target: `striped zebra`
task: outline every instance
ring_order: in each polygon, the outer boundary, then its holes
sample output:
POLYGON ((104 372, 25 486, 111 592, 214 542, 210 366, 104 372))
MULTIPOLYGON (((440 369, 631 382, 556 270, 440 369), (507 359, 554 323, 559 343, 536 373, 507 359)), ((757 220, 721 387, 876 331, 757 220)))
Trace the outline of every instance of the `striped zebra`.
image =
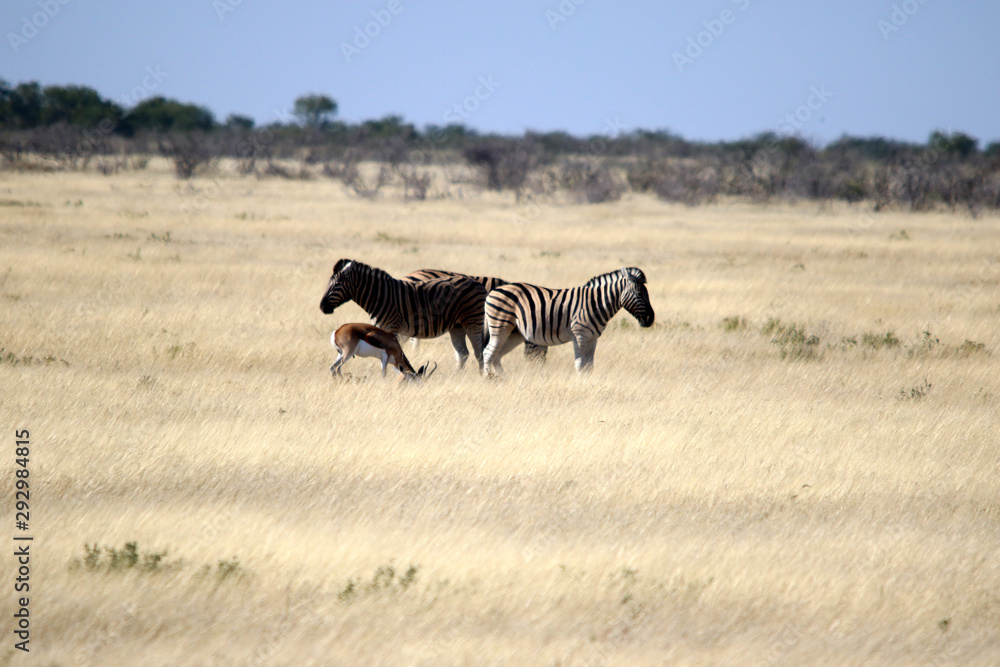
MULTIPOLYGON (((442 278, 455 277, 465 277, 482 284, 488 293, 498 287, 509 284, 506 280, 500 278, 473 276, 445 270, 435 269, 421 269, 405 275, 401 280, 405 282, 416 284, 442 278)), ((524 357, 530 360, 544 363, 546 359, 547 347, 525 341, 524 357)))
POLYGON ((397 335, 419 338, 434 338, 448 332, 457 356, 459 368, 463 367, 469 355, 465 337, 471 341, 475 357, 482 368, 482 343, 485 289, 480 283, 464 277, 441 278, 418 284, 410 283, 395 279, 386 272, 354 260, 342 259, 336 263, 326 291, 320 303, 320 310, 328 315, 345 302, 352 300, 368 313, 374 325, 397 335))
POLYGON ((617 271, 595 277, 582 286, 569 289, 552 289, 521 283, 512 283, 493 290, 487 297, 485 307, 485 322, 489 342, 484 352, 484 366, 487 373, 502 372, 501 358, 523 340, 540 345, 550 346, 573 342, 577 372, 589 371, 592 367, 597 340, 613 316, 622 308, 634 316, 642 328, 652 326, 655 316, 647 292, 645 275, 637 268, 623 268, 617 271))

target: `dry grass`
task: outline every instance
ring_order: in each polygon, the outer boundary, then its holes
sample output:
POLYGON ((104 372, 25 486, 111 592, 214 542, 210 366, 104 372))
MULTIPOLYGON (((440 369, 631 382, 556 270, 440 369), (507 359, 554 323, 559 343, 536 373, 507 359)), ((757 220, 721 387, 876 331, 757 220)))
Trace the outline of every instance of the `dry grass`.
MULTIPOLYGON (((520 205, 496 195, 415 203, 358 200, 333 181, 254 180, 223 176, 178 184, 156 159, 145 173, 117 175, 3 174, 0 232, 0 401, 10 452, 15 428, 31 429, 34 550, 32 663, 55 665, 118 664, 996 664, 1000 657, 1000 511, 996 449, 1000 406, 1000 235, 995 218, 883 213, 870 220, 847 207, 721 205, 691 209, 633 196, 611 205, 520 205), (620 313, 598 345, 593 375, 576 378, 569 346, 553 349, 541 370, 511 354, 501 383, 456 371, 446 339, 423 342, 413 361, 438 360, 441 368, 424 388, 383 385, 371 360, 352 360, 350 381, 331 381, 329 333, 340 323, 367 319, 353 304, 325 317, 317 307, 333 263, 342 256, 361 259, 398 275, 420 267, 441 267, 565 287, 627 263, 645 269, 658 320, 650 331, 620 313), (110 566, 108 550, 86 559, 85 544, 123 551, 130 541, 148 561, 110 566)), ((13 593, 0 597, 0 616, 11 621, 13 593)), ((8 455, 4 488, 12 490, 13 454, 8 455)))

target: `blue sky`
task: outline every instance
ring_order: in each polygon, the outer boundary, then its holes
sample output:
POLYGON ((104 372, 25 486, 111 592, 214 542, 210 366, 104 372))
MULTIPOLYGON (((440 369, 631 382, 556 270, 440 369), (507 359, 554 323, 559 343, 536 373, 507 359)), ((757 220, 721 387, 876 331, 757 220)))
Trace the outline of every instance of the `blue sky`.
POLYGON ((821 144, 846 134, 925 141, 933 129, 964 131, 986 143, 1000 139, 1000 2, 985 0, 947 3, 943 0, 713 0, 706 2, 612 2, 608 0, 417 2, 410 0, 264 2, 260 0, 180 0, 168 3, 70 0, 6 0, 0 8, 0 76, 8 81, 90 85, 106 97, 130 104, 155 94, 208 106, 220 120, 234 112, 251 115, 260 123, 286 119, 295 97, 308 92, 325 93, 339 102, 340 118, 354 122, 396 113, 420 126, 458 120, 481 131, 565 130, 580 135, 664 128, 693 140, 735 139, 764 131, 794 133, 821 144))

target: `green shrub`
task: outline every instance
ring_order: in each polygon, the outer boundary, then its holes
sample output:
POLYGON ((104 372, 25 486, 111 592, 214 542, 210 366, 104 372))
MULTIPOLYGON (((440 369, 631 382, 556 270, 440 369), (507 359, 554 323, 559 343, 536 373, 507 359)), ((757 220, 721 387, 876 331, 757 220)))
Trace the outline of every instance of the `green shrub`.
POLYGON ((83 569, 94 572, 100 571, 109 572, 115 572, 136 571, 150 573, 172 569, 179 567, 180 562, 166 562, 167 551, 146 551, 140 552, 137 542, 127 542, 122 549, 113 547, 87 544, 84 545, 84 557, 73 561, 72 565, 73 569, 83 569))
POLYGON ((749 322, 745 317, 737 316, 723 318, 723 319, 719 326, 726 332, 744 331, 749 328, 749 322))
POLYGON ((815 335, 806 336, 805 325, 786 325, 772 317, 761 331, 766 334, 773 334, 771 344, 779 347, 781 359, 786 360, 802 360, 813 359, 817 357, 820 342, 820 338, 815 335))
POLYGON ((877 334, 869 332, 862 335, 862 346, 877 350, 883 347, 893 348, 900 346, 900 342, 892 330, 883 334, 877 334))

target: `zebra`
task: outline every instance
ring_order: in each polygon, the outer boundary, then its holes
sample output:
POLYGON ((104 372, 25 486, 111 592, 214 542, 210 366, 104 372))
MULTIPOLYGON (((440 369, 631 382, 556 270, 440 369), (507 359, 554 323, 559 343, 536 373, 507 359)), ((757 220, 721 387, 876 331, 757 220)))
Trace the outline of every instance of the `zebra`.
MULTIPOLYGON (((482 284, 488 293, 498 287, 509 284, 506 280, 495 277, 487 277, 473 276, 451 271, 436 269, 421 269, 412 272, 401 278, 402 281, 417 284, 441 278, 456 277, 465 277, 482 284)), ((547 347, 542 345, 538 345, 525 341, 524 358, 534 362, 544 363, 546 359, 547 347)), ((489 334, 484 328, 484 336, 489 334)), ((413 338, 412 343, 416 344, 417 340, 413 338)), ((484 347, 486 342, 484 337, 484 347)))
POLYGON ((412 272, 400 279, 404 282, 413 284, 417 284, 441 278, 462 277, 468 278, 480 283, 489 292, 498 287, 509 283, 501 278, 472 276, 456 272, 437 269, 422 269, 412 272))
POLYGON ((347 301, 352 300, 368 313, 374 325, 397 335, 419 338, 434 338, 448 332, 455 350, 459 368, 463 368, 469 354, 465 341, 466 335, 470 339, 476 359, 482 369, 482 340, 484 309, 486 290, 480 283, 464 277, 441 278, 418 284, 414 284, 395 279, 385 271, 351 259, 341 259, 335 265, 326 291, 320 302, 320 310, 327 315, 347 301))
POLYGON ((512 283, 493 290, 487 297, 485 307, 485 323, 489 342, 484 352, 484 369, 489 375, 504 371, 499 360, 522 340, 549 347, 573 341, 576 370, 581 373, 591 370, 597 341, 610 319, 622 308, 634 316, 642 328, 652 326, 655 316, 645 284, 646 277, 639 268, 624 268, 620 270, 594 277, 583 286, 569 289, 552 289, 521 283, 512 283))

